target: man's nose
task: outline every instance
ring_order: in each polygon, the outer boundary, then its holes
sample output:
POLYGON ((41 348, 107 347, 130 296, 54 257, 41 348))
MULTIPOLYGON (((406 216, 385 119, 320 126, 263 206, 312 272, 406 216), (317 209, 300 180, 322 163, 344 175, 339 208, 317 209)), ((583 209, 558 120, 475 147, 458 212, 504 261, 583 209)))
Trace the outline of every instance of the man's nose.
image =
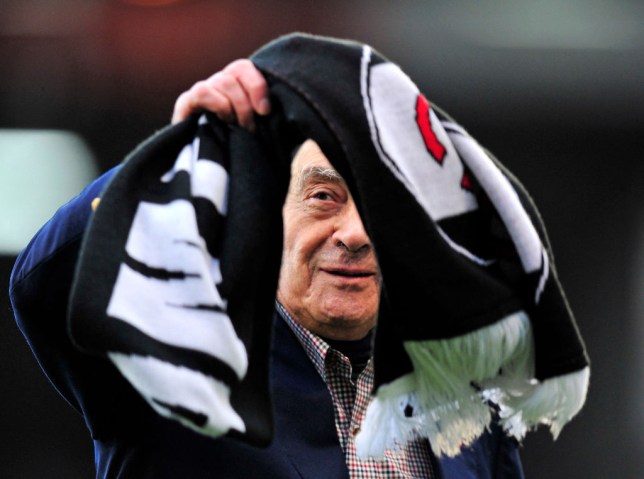
POLYGON ((345 210, 338 217, 338 224, 335 230, 333 237, 336 245, 344 248, 352 252, 357 252, 361 250, 367 250, 371 248, 371 243, 357 209, 352 200, 345 205, 345 210))

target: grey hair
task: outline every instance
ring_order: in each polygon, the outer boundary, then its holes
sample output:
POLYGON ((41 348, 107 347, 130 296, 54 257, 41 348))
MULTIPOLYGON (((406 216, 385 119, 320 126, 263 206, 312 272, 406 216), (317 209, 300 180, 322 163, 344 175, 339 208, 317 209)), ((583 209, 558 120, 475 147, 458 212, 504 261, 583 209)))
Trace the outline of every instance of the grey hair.
POLYGON ((304 169, 298 179, 298 190, 301 191, 308 179, 313 178, 324 181, 328 181, 334 183, 345 183, 343 178, 334 168, 326 168, 315 166, 304 169))

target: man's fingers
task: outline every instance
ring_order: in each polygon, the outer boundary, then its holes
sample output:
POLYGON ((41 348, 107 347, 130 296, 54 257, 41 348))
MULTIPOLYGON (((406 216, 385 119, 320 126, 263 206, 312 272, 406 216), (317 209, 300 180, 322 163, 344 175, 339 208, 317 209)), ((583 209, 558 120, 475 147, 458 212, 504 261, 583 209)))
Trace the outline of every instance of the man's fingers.
POLYGON ((178 97, 175 103, 173 111, 171 123, 175 124, 184 120, 192 113, 189 107, 190 102, 189 97, 190 93, 189 91, 185 91, 178 97))
POLYGON ((209 86, 206 81, 200 81, 179 96, 175 104, 172 119, 172 123, 177 123, 184 120, 190 115, 199 111, 206 110, 211 111, 218 115, 222 120, 231 122, 235 120, 235 115, 230 100, 224 95, 209 86))
POLYGON ((230 111, 219 111, 211 110, 218 114, 223 119, 227 121, 234 121, 235 117, 240 126, 250 130, 254 129, 253 107, 248 95, 243 86, 235 76, 229 73, 224 70, 210 77, 206 82, 211 91, 223 96, 227 99, 229 103, 230 111), (231 115, 233 116, 233 120, 228 119, 231 115))
POLYGON ((261 73, 249 59, 239 59, 229 64, 223 71, 230 74, 235 77, 247 95, 250 100, 253 110, 260 115, 266 115, 270 113, 270 104, 268 98, 268 87, 265 79, 261 73))
POLYGON ((223 120, 230 122, 238 122, 241 126, 250 130, 254 130, 254 113, 261 115, 267 115, 270 111, 270 104, 268 100, 268 87, 266 81, 260 71, 254 66, 250 60, 242 59, 231 63, 221 71, 202 81, 198 82, 178 97, 173 111, 172 122, 176 123, 185 119, 190 115, 198 111, 207 110, 213 112, 223 120))

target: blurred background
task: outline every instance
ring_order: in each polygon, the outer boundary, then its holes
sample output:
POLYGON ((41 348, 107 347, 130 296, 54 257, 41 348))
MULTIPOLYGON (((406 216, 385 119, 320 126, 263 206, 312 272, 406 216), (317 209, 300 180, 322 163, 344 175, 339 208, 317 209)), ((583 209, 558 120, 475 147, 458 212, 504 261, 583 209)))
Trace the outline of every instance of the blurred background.
POLYGON ((644 469, 644 215, 644 2, 633 0, 450 1, 324 0, 182 0, 0 0, 0 427, 0 478, 93 478, 93 448, 81 418, 50 388, 14 323, 7 295, 9 271, 18 252, 52 212, 95 176, 121 161, 135 145, 169 121, 174 100, 182 90, 277 36, 295 30, 362 40, 401 65, 432 101, 446 110, 520 177, 535 199, 548 226, 560 275, 593 361, 590 393, 586 407, 554 443, 544 430, 530 434, 522 450, 527 478, 640 478, 644 469))

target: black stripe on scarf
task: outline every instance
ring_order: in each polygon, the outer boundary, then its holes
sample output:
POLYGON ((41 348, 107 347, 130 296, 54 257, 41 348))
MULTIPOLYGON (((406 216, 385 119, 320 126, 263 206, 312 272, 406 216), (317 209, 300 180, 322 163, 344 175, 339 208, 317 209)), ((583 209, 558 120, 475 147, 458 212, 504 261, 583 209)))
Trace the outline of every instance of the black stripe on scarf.
POLYGON ((157 340, 147 335, 127 322, 118 318, 108 316, 109 320, 105 322, 105 329, 109 332, 108 336, 111 340, 111 344, 106 344, 106 350, 131 355, 150 356, 171 364, 194 370, 221 381, 230 387, 239 382, 236 374, 232 368, 222 360, 208 354, 195 350, 171 345, 157 340), (127 344, 127 348, 120 345, 127 344))

